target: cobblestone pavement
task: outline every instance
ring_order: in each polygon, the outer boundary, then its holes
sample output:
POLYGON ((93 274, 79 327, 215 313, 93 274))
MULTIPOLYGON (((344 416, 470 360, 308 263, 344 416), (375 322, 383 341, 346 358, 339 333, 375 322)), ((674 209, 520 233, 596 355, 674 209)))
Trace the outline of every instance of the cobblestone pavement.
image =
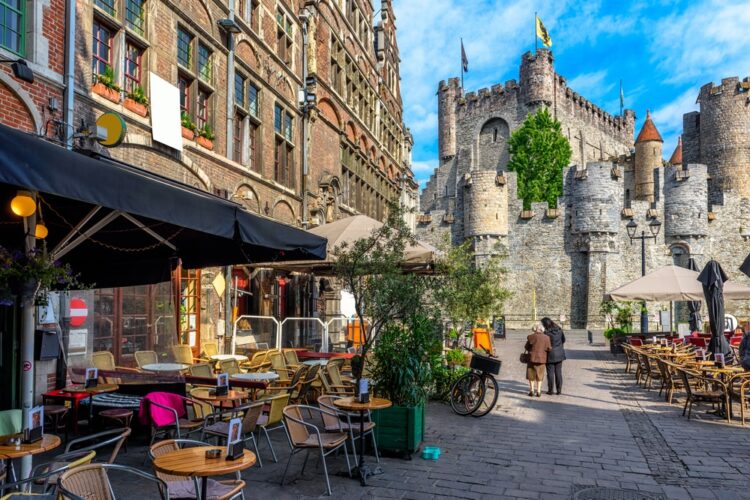
MULTIPOLYGON (((569 333, 566 348, 563 395, 529 398, 523 368, 518 359, 526 334, 510 333, 508 339, 496 341, 503 363, 500 378, 501 393, 496 409, 484 418, 458 417, 444 404, 428 405, 425 444, 441 447, 443 453, 436 463, 415 456, 412 460, 381 458, 384 474, 371 479, 366 489, 353 480, 331 474, 334 498, 466 498, 595 499, 666 498, 725 499, 750 498, 750 429, 724 423, 699 408, 690 422, 682 416, 680 404, 666 405, 654 389, 649 392, 634 385, 631 375, 624 375, 622 360, 614 360, 603 344, 589 346, 584 335, 569 333)), ((321 495, 325 489, 322 471, 311 457, 303 479, 300 475, 302 455, 294 457, 286 485, 278 485, 288 456, 288 448, 280 431, 274 439, 280 463, 272 463, 266 444, 260 445, 265 467, 245 471, 246 498, 296 498, 321 495)), ((120 462, 141 466, 144 448, 133 446, 120 462)), ((151 498, 140 489, 118 483, 115 490, 127 492, 122 498, 151 498)), ((342 456, 329 458, 329 472, 345 469, 342 456)))

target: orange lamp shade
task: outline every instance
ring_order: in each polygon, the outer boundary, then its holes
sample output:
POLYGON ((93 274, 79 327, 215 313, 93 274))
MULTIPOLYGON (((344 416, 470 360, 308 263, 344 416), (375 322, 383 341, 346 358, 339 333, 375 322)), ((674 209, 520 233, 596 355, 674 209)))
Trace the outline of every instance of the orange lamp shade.
POLYGON ((41 221, 36 224, 35 231, 35 238, 39 239, 43 239, 47 237, 48 235, 48 230, 45 224, 41 221))
POLYGON ((36 203, 31 192, 27 191, 18 191, 16 196, 11 200, 11 209, 13 213, 19 216, 26 217, 33 215, 36 210, 36 203))

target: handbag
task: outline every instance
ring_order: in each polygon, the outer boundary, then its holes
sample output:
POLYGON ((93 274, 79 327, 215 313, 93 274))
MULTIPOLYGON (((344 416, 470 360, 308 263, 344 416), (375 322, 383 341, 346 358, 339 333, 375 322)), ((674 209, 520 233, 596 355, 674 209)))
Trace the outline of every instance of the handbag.
POLYGON ((519 357, 520 362, 524 364, 528 364, 530 361, 530 354, 528 351, 524 351, 524 352, 520 354, 520 359, 519 357))

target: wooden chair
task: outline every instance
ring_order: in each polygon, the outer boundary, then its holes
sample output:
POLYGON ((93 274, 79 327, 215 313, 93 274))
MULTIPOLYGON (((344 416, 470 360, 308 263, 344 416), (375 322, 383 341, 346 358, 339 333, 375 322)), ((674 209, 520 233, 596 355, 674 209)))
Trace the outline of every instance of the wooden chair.
POLYGON ((678 372, 684 384, 686 393, 686 400, 683 412, 683 416, 687 413, 688 420, 690 420, 693 404, 698 403, 726 404, 727 409, 726 414, 727 421, 731 421, 730 412, 730 402, 726 396, 726 392, 721 390, 717 390, 713 388, 715 384, 725 387, 721 381, 701 376, 696 373, 689 373, 685 370, 679 370, 678 372), (691 378, 706 384, 707 389, 703 390, 699 390, 690 384, 691 378))
MULTIPOLYGON (((63 473, 58 480, 59 490, 63 498, 82 498, 86 500, 115 500, 116 497, 111 483, 108 478, 107 471, 114 470, 134 475, 133 481, 125 483, 131 486, 135 484, 141 485, 144 479, 156 484, 159 494, 159 498, 165 500, 169 499, 168 489, 166 483, 160 479, 132 467, 112 464, 90 464, 78 466, 63 473)), ((152 493, 141 491, 144 498, 153 498, 152 493)))
POLYGON ((310 450, 317 449, 322 463, 326 484, 326 495, 332 495, 327 466, 326 457, 343 447, 347 463, 347 469, 351 471, 346 442, 349 435, 345 432, 321 432, 318 427, 304 420, 301 412, 303 408, 312 414, 317 412, 321 417, 324 413, 338 418, 326 410, 312 406, 292 405, 283 409, 283 416, 292 448, 280 485, 283 485, 293 456, 298 452, 305 451, 307 455, 300 474, 303 474, 310 450))
POLYGON ((632 367, 638 365, 638 355, 636 351, 628 344, 622 344, 623 351, 626 355, 626 360, 625 373, 630 373, 632 367))
MULTIPOLYGON (((207 482, 207 497, 212 500, 227 500, 235 498, 244 498, 243 490, 246 484, 242 479, 238 471, 234 480, 223 480, 219 481, 209 478, 207 482)), ((163 481, 167 486, 170 498, 198 498, 197 492, 199 491, 197 480, 155 471, 156 477, 163 481)), ((171 439, 152 444, 149 450, 149 454, 152 460, 157 457, 180 449, 187 446, 204 446, 208 444, 200 441, 181 439, 171 439)))
POLYGON ((265 404, 269 405, 267 412, 262 413, 257 422, 258 425, 264 434, 271 450, 274 462, 278 462, 274 449, 269 436, 269 431, 281 429, 286 429, 283 419, 283 410, 287 405, 289 401, 289 393, 274 396, 264 401, 265 404))
POLYGON ((227 412, 217 415, 217 421, 204 427, 201 436, 201 442, 206 435, 220 438, 226 441, 229 430, 229 421, 222 417, 227 416, 234 418, 240 415, 242 416, 242 438, 245 443, 251 441, 257 457, 259 466, 262 467, 262 461, 259 453, 258 446, 254 433, 258 427, 258 421, 261 415, 266 402, 264 401, 259 401, 235 408, 227 412))
POLYGON ((380 462, 374 430, 376 425, 371 419, 371 415, 369 411, 365 414, 364 433, 360 435, 361 428, 359 420, 360 416, 358 412, 354 413, 345 412, 337 408, 333 403, 340 396, 325 395, 318 397, 318 405, 332 414, 336 415, 335 419, 329 414, 325 413, 321 415, 326 432, 334 432, 339 431, 348 432, 350 437, 354 456, 357 457, 357 449, 355 443, 355 435, 359 438, 360 446, 364 446, 364 437, 369 434, 371 437, 373 449, 375 453, 376 461, 380 462), (352 416, 357 420, 352 423, 352 416))
POLYGON ((151 364, 155 364, 159 362, 158 356, 155 351, 135 351, 134 355, 138 368, 142 369, 144 365, 151 364))

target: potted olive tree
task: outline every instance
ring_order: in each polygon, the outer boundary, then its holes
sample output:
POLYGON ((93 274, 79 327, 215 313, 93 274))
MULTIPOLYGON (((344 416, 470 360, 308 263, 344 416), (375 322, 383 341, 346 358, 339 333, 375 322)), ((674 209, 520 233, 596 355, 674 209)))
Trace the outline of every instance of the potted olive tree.
POLYGON ((610 350, 612 354, 619 354, 623 353, 622 344, 627 342, 629 336, 632 335, 632 318, 636 303, 628 301, 618 302, 607 300, 601 303, 600 308, 600 312, 604 317, 607 328, 603 332, 604 337, 609 340, 610 346, 610 350))

